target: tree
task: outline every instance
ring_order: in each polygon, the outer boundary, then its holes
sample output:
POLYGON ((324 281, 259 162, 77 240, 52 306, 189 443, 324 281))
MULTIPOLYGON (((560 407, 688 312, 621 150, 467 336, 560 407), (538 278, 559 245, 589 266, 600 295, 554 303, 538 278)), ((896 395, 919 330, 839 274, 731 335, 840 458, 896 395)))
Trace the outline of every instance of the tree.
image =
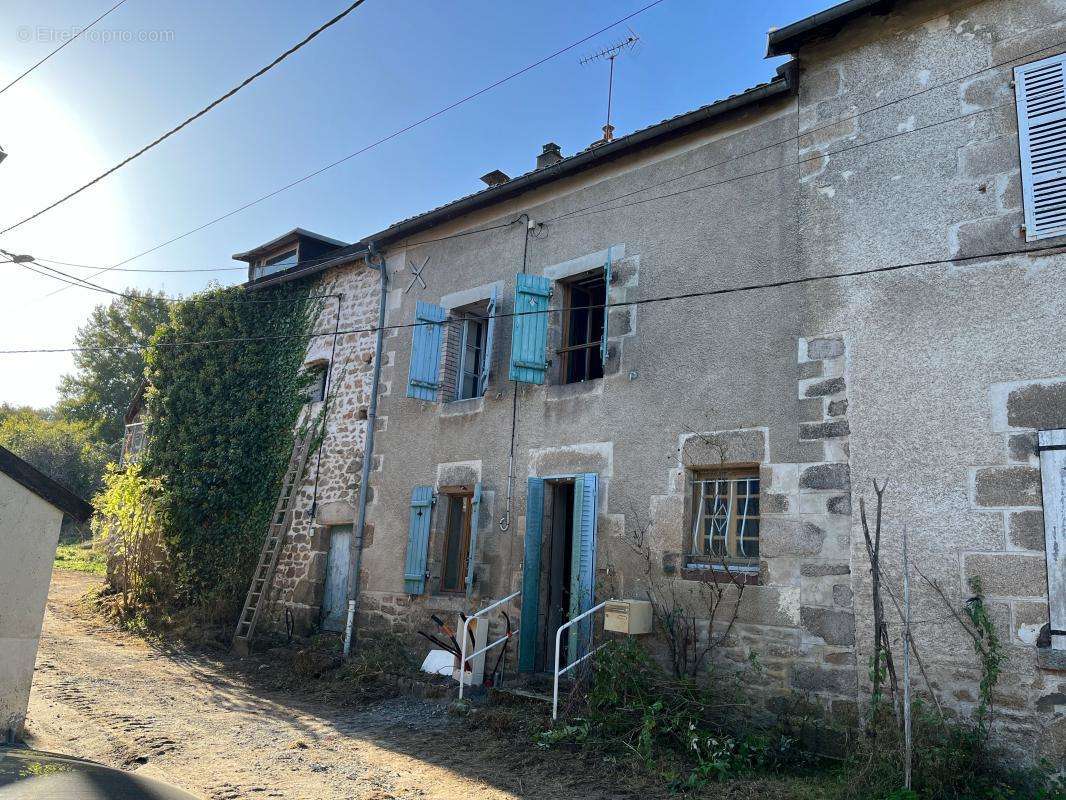
POLYGON ((61 379, 59 390, 61 399, 56 411, 66 419, 87 423, 98 439, 109 444, 117 442, 122 438, 124 414, 144 375, 145 349, 158 326, 169 319, 168 303, 158 294, 127 289, 127 297, 117 297, 108 304, 97 306, 75 336, 76 346, 83 349, 74 354, 76 372, 61 379))
POLYGON ((15 408, 4 404, 0 409, 0 445, 8 449, 79 496, 88 499, 99 489, 105 465, 109 459, 109 448, 96 440, 92 426, 87 423, 55 418, 48 412, 38 411, 28 407, 15 408))

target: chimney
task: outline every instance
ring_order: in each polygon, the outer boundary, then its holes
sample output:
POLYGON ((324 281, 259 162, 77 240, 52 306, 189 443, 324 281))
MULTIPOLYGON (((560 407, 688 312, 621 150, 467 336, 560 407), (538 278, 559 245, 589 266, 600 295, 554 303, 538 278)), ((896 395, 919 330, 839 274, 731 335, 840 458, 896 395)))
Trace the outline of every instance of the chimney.
POLYGON ((509 181, 510 177, 505 173, 499 170, 494 170, 482 176, 481 179, 487 186, 492 187, 499 186, 509 181))
POLYGON ((543 145, 543 150, 536 160, 536 168, 539 170, 553 165, 563 160, 561 153, 560 146, 552 141, 543 145))

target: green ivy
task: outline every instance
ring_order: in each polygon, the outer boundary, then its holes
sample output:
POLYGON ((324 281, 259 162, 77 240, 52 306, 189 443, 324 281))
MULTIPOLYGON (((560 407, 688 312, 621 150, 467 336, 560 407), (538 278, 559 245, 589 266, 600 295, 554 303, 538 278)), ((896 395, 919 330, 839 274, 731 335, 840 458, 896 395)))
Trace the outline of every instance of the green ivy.
POLYGON ((309 378, 301 373, 316 305, 308 296, 306 286, 248 293, 240 287, 212 288, 172 307, 170 318, 154 335, 146 360, 150 387, 147 398, 148 422, 144 472, 161 481, 160 514, 163 533, 173 559, 179 600, 230 610, 246 590, 276 499, 279 483, 291 454, 294 432, 305 402, 309 378))

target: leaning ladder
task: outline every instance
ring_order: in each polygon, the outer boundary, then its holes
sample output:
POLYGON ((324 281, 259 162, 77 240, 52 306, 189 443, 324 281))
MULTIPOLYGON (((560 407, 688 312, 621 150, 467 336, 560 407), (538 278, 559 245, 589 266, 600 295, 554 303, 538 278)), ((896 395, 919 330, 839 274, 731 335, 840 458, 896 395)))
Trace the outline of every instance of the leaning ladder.
POLYGON ((265 597, 270 589, 280 553, 291 524, 295 505, 294 500, 301 485, 305 466, 309 456, 314 435, 313 429, 297 440, 290 459, 251 583, 233 637, 232 650, 241 655, 247 655, 261 612, 265 605, 265 597))

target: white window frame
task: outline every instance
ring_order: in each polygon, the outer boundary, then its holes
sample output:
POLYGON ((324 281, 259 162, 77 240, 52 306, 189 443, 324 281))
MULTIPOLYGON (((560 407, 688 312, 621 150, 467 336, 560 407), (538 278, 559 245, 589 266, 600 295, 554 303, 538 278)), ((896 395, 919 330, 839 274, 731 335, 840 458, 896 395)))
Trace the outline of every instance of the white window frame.
POLYGON ((1048 586, 1049 619, 1051 631, 1064 631, 1051 634, 1051 647, 1056 650, 1066 650, 1066 429, 1038 431, 1038 452, 1040 463, 1048 586))

